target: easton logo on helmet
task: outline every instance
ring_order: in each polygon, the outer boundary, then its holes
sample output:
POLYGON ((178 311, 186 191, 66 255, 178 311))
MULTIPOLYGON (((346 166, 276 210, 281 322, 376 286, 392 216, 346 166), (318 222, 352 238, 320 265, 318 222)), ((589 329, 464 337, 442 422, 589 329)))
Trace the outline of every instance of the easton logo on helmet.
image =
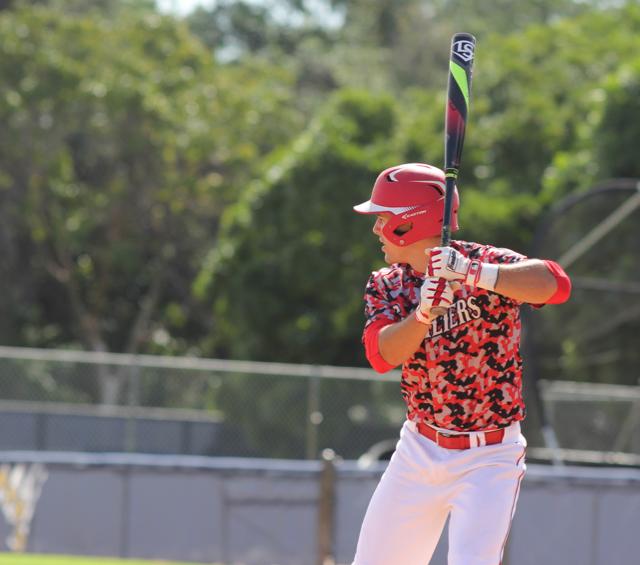
POLYGON ((420 215, 426 214, 428 210, 424 209, 419 211, 410 213, 408 212, 402 215, 401 218, 403 219, 407 219, 420 215))

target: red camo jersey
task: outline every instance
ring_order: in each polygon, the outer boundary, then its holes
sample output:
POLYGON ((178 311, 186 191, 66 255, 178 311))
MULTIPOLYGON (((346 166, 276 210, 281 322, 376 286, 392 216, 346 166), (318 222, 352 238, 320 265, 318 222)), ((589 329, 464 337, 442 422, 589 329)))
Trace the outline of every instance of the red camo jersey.
MULTIPOLYGON (((420 348, 403 364, 401 384, 402 395, 407 405, 409 419, 456 431, 471 431, 504 427, 525 417, 525 409, 522 394, 522 361, 519 349, 521 332, 520 311, 521 303, 492 292, 463 285, 454 295, 454 302, 445 315, 437 318, 433 321, 420 348)), ((414 270, 408 264, 394 264, 371 274, 365 290, 365 329, 374 322, 385 321, 394 323, 402 320, 417 308, 425 275, 414 270)), ((527 258, 511 250, 462 241, 452 241, 449 245, 467 257, 489 263, 514 263, 527 258)))

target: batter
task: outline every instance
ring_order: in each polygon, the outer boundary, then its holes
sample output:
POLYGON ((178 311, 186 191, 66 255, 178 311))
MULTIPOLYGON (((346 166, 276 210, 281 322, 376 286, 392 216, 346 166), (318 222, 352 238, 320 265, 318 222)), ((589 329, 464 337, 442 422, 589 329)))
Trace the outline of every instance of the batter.
MULTIPOLYGON (((423 565, 428 564, 449 515, 449 565, 500 565, 525 469, 526 441, 519 429, 525 414, 522 391, 522 360, 519 352, 521 328, 519 308, 525 302, 536 306, 566 302, 570 294, 571 282, 558 263, 530 258, 510 250, 477 243, 454 240, 446 247, 439 247, 442 224, 445 183, 443 171, 430 165, 413 163, 389 168, 377 177, 370 200, 353 208, 359 213, 377 215, 373 231, 381 243, 387 267, 372 273, 365 288, 365 324, 363 339, 367 358, 374 369, 382 373, 402 364, 401 392, 407 407, 407 418, 394 454, 370 502, 360 532, 354 565, 423 565), (434 308, 446 308, 446 314, 437 317, 434 308)), ((456 188, 451 225, 457 231, 459 199, 456 188)))

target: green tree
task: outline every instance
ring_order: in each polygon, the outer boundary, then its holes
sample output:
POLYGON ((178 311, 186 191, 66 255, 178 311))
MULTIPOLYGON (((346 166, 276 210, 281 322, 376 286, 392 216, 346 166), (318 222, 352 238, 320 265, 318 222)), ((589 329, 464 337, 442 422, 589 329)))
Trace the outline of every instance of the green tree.
MULTIPOLYGON (((396 105, 392 98, 347 90, 335 94, 315 121, 238 203, 225 212, 219 241, 202 270, 196 288, 203 300, 213 304, 216 326, 206 350, 217 356, 316 364, 363 365, 365 355, 358 343, 363 321, 362 295, 369 270, 380 263, 369 218, 357 217, 351 207, 369 196, 371 184, 381 168, 400 159, 398 136, 399 119, 396 105)), ((240 376, 224 380, 211 402, 225 412, 226 421, 244 430, 250 446, 256 454, 286 457, 304 457, 308 383, 289 379, 271 379, 266 386, 256 377, 240 376)), ((321 410, 334 416, 321 423, 319 448, 330 446, 348 449, 349 441, 344 416, 354 403, 365 403, 372 412, 387 398, 349 381, 320 385, 321 410)))
POLYGON ((574 198, 580 195, 581 199, 559 216, 543 236, 544 249, 557 256, 573 248, 606 219, 625 208, 629 215, 611 225, 611 231, 591 247, 571 265, 570 272, 575 281, 572 300, 560 309, 544 312, 536 336, 540 354, 543 358, 540 370, 545 378, 561 369, 566 379, 636 385, 640 353, 635 345, 640 327, 637 293, 633 288, 640 280, 640 269, 637 259, 637 243, 640 237, 640 208, 632 207, 640 174, 637 152, 640 117, 640 60, 636 58, 629 61, 604 80, 589 116, 580 131, 580 143, 555 158, 553 174, 547 179, 548 189, 560 193, 568 188, 575 189, 574 198), (606 182, 616 189, 595 193, 587 192, 592 186, 606 182))
POLYGON ((212 50, 225 50, 228 58, 237 59, 249 54, 265 52, 293 54, 300 43, 310 36, 328 39, 328 31, 320 21, 313 21, 303 2, 294 2, 283 0, 261 4, 239 0, 221 0, 207 8, 200 6, 187 16, 187 22, 196 35, 212 50))
POLYGON ((604 90, 605 96, 600 119, 597 123, 593 136, 594 146, 594 159, 598 162, 600 178, 631 177, 640 178, 640 162, 637 157, 640 140, 640 60, 636 59, 623 67, 606 82, 604 90))
MULTIPOLYGON (((340 94, 274 169, 227 216, 220 246, 213 252, 200 280, 211 281, 218 323, 216 352, 234 357, 282 360, 329 363, 358 363, 349 350, 358 339, 357 305, 334 304, 335 297, 316 294, 313 282, 321 282, 319 288, 350 288, 359 301, 361 280, 351 278, 353 271, 364 272, 376 261, 370 246, 357 231, 362 226, 351 216, 350 205, 365 197, 378 170, 399 161, 442 162, 444 90, 412 89, 398 96, 397 104, 388 99, 388 111, 363 111, 373 106, 364 96, 356 104, 350 96, 340 94), (344 157, 358 156, 360 164, 369 158, 356 185, 352 163, 345 168, 344 157), (334 320, 344 315, 349 330, 338 330, 334 320), (335 257, 347 257, 354 267, 347 270, 335 257), (287 301, 274 300, 282 291, 286 288, 287 301), (360 198, 345 187, 359 186, 360 198), (258 279, 264 285, 260 290, 251 285, 258 279), (265 313, 254 320, 256 310, 265 313), (372 128, 384 123, 386 130, 372 128), (324 204, 335 200, 337 207, 324 204)), ((543 208, 568 191, 568 187, 543 188, 543 180, 552 168, 557 155, 583 143, 584 135, 598 148, 596 137, 584 133, 584 117, 594 111, 594 99, 624 54, 637 47, 638 38, 631 31, 639 22, 640 10, 635 6, 619 11, 593 13, 547 26, 535 26, 519 36, 490 38, 479 62, 461 180, 462 200, 460 237, 528 251, 533 231, 543 208), (616 27, 621 33, 612 41, 603 31, 616 27)), ((622 118, 610 120, 619 124, 622 118)))
MULTIPOLYGON (((0 240, 5 251, 0 271, 8 290, 0 299, 0 330, 4 343, 38 346, 78 346, 94 350, 180 353, 191 349, 212 324, 192 295, 191 284, 210 245, 215 241, 220 213, 229 202, 235 200, 261 165, 262 158, 290 139, 303 119, 292 105, 291 75, 284 69, 250 62, 221 68, 206 48, 176 18, 159 16, 145 3, 116 2, 66 6, 52 0, 44 6, 23 2, 0 14, 0 113, 4 126, 0 136, 0 240)), ((102 398, 114 401, 121 391, 121 374, 104 371, 102 398)))
POLYGON ((46 7, 51 8, 61 13, 80 15, 98 15, 102 16, 115 17, 124 13, 130 15, 134 13, 138 15, 145 14, 149 14, 155 12, 155 0, 2 0, 0 3, 0 10, 7 9, 16 9, 34 7, 46 7))
POLYGON ((598 142, 589 124, 597 117, 607 77, 618 70, 622 62, 639 47, 638 35, 633 31, 640 23, 640 10, 637 5, 618 10, 593 11, 571 19, 561 19, 548 26, 533 26, 522 33, 506 37, 492 36, 478 46, 470 121, 465 146, 464 167, 465 208, 474 200, 472 224, 485 227, 505 244, 526 249, 542 210, 577 187, 588 176, 593 181, 594 169, 584 150, 598 142), (580 151, 579 160, 572 179, 563 177, 567 182, 560 182, 557 177, 567 160, 567 155, 580 151), (497 220, 505 222, 499 235, 494 231, 497 220))
POLYGON ((311 127, 245 196, 226 212, 219 244, 212 253, 199 279, 198 292, 213 298, 216 321, 214 352, 235 357, 298 362, 355 363, 362 355, 354 352, 352 340, 354 328, 360 326, 363 273, 357 266, 372 262, 372 250, 366 237, 367 228, 353 216, 352 205, 366 198, 377 171, 397 155, 393 148, 395 110, 391 99, 352 92, 338 94, 311 127))

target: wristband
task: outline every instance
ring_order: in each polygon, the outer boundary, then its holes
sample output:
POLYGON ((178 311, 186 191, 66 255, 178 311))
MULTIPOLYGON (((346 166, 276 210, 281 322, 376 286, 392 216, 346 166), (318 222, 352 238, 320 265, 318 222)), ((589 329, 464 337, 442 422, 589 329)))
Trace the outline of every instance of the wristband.
POLYGON ((485 263, 476 260, 472 260, 466 275, 464 284, 474 287, 481 288, 491 291, 494 290, 497 282, 499 270, 499 265, 495 264, 485 263))

